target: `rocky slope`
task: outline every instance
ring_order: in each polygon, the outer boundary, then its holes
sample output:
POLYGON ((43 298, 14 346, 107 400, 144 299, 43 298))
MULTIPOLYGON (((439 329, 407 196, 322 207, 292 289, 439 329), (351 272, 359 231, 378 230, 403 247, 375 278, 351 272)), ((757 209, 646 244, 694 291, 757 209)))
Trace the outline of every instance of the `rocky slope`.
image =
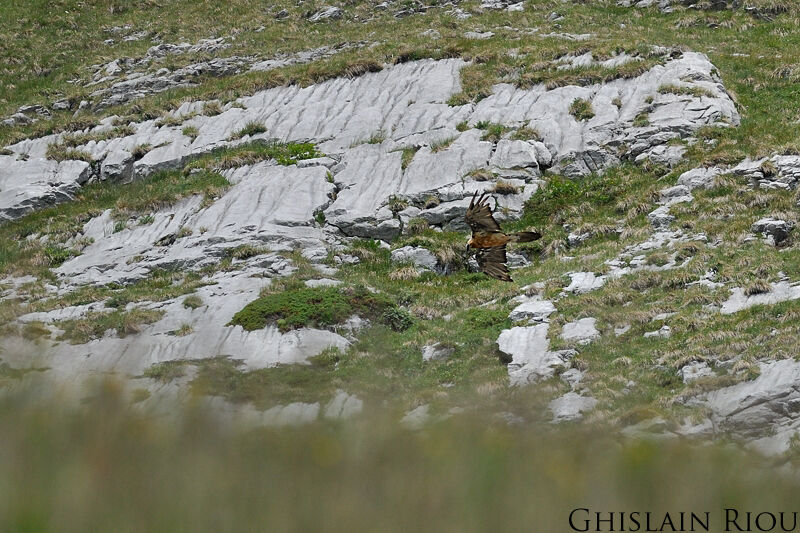
MULTIPOLYGON (((521 21, 506 32, 570 45, 537 67, 560 82, 521 83, 519 72, 493 80, 473 99, 475 69, 520 56, 519 48, 470 57, 404 58, 392 64, 359 60, 339 75, 311 84, 281 83, 229 99, 189 98, 157 118, 123 113, 119 106, 235 76, 275 76, 376 47, 373 37, 270 56, 233 54, 229 38, 153 45, 139 58, 119 58, 90 66, 86 100, 20 108, 5 121, 8 128, 49 123, 57 111, 100 113, 99 125, 11 141, 0 153, 0 218, 5 224, 2 359, 13 386, 113 375, 124 379, 139 404, 158 410, 165 400, 199 391, 226 416, 273 424, 352 416, 380 398, 371 380, 403 375, 402 422, 414 428, 432 417, 458 413, 470 404, 460 394, 482 394, 504 419, 605 422, 635 433, 702 436, 736 434, 774 453, 787 451, 797 429, 797 368, 791 341, 769 343, 757 357, 735 343, 742 320, 750 342, 759 344, 765 327, 776 337, 800 298, 799 275, 792 270, 796 216, 793 195, 800 173, 800 157, 775 147, 766 156, 712 155, 747 127, 747 119, 706 52, 649 44, 644 51, 592 52, 594 33, 544 32, 521 21), (546 244, 508 254, 518 282, 507 286, 475 275, 460 251, 467 227, 462 219, 473 193, 492 192, 498 219, 510 227, 538 225, 546 244), (248 313, 283 298, 307 298, 312 306, 344 306, 341 316, 322 318, 293 301, 286 306, 315 317, 287 325, 290 311, 267 311, 255 328, 248 313), (537 414, 515 413, 522 389, 536 390, 543 407, 537 414), (262 379, 263 390, 238 392, 228 379, 262 379), (170 70, 158 61, 186 56, 189 62, 170 70), (386 297, 365 305, 366 293, 386 297)), ((469 42, 503 42, 490 17, 525 17, 525 3, 492 3, 415 9, 395 17, 441 10, 457 20, 480 19, 486 24, 458 37, 469 42)), ((327 5, 307 14, 304 24, 326 24, 358 15, 327 5)), ((439 29, 429 28, 423 38, 441 40, 439 29)))

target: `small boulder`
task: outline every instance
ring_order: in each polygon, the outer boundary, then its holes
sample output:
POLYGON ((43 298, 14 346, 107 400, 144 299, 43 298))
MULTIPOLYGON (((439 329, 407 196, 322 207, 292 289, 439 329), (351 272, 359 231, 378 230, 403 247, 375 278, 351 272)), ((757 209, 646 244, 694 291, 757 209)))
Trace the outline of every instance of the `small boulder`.
POLYGON ((451 356, 456 349, 452 346, 440 343, 428 344, 422 348, 422 357, 424 362, 433 361, 438 361, 445 360, 451 356))
POLYGON ((667 205, 659 207, 647 215, 648 220, 655 229, 660 230, 667 229, 671 223, 675 220, 675 217, 669 214, 669 208, 667 205))
POLYGON ((582 344, 586 344, 600 337, 600 333, 596 328, 597 319, 592 317, 580 319, 574 322, 568 323, 563 326, 561 337, 564 340, 573 340, 582 344))
POLYGON ((582 233, 572 232, 567 235, 567 240, 569 248, 575 248, 579 246, 584 242, 592 237, 593 233, 589 231, 585 232, 580 232, 582 233))
POLYGON ((134 157, 130 152, 123 150, 116 150, 111 152, 106 156, 101 165, 101 179, 120 182, 125 182, 131 179, 133 169, 134 157))
POLYGON ((528 320, 538 322, 546 321, 549 316, 557 310, 551 301, 545 300, 530 300, 515 307, 508 316, 514 322, 518 322, 528 320))
POLYGON ((53 102, 51 106, 53 110, 69 110, 71 107, 71 102, 67 99, 61 99, 53 102))
POLYGON ((702 188, 707 189, 712 187, 714 182, 714 178, 722 173, 722 169, 715 167, 706 168, 700 167, 685 172, 679 176, 677 184, 685 186, 691 191, 696 188, 702 188))
POLYGON ((360 413, 363 408, 363 401, 355 396, 347 393, 339 389, 336 395, 326 406, 324 410, 324 417, 328 419, 336 419, 341 420, 348 419, 360 413))
POLYGON ((759 220, 752 225, 751 231, 764 234, 771 243, 775 245, 780 245, 787 241, 791 233, 795 226, 794 222, 768 217, 759 220))
POLYGON ((606 280, 606 276, 598 276, 591 272, 575 272, 567 274, 571 280, 569 285, 563 290, 576 294, 583 294, 598 289, 603 286, 606 280))
POLYGON ((340 285, 343 283, 339 280, 330 279, 326 278, 320 279, 313 279, 307 280, 303 283, 308 287, 312 288, 327 287, 331 287, 340 285))
POLYGON ((669 338, 671 335, 671 327, 666 325, 658 330, 644 333, 644 338, 669 338))
POLYGON ((684 383, 688 383, 704 376, 712 375, 713 371, 706 361, 700 361, 698 362, 693 362, 682 367, 678 372, 679 375, 684 383))
POLYGON ((572 420, 576 420, 582 418, 584 412, 588 411, 594 408, 598 402, 595 398, 582 396, 575 392, 570 392, 550 402, 549 407, 553 415, 553 422, 560 422, 572 420))
POLYGON ((409 429, 421 429, 429 418, 429 405, 424 404, 406 413, 400 422, 402 425, 409 429))
POLYGON ((310 22, 320 22, 328 20, 336 20, 342 18, 344 13, 342 9, 337 7, 331 6, 323 6, 323 7, 308 17, 310 22))
POLYGON ((464 38, 469 39, 479 40, 483 40, 488 39, 494 36, 494 33, 490 31, 482 32, 477 32, 469 31, 464 33, 464 38))
POLYGON ((393 262, 400 263, 410 263, 423 270, 437 271, 438 262, 433 253, 426 249, 421 247, 405 246, 391 252, 391 258, 393 262))
POLYGON ((560 379, 564 382, 568 384, 574 390, 576 389, 582 380, 585 373, 576 368, 572 368, 567 370, 560 375, 560 379))

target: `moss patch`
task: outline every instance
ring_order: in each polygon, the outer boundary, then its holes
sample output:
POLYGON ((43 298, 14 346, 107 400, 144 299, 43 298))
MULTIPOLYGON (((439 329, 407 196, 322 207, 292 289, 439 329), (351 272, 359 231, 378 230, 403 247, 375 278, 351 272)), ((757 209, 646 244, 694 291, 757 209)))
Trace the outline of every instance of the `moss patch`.
POLYGON ((305 327, 325 327, 343 323, 348 318, 355 314, 365 317, 376 318, 394 307, 393 303, 383 296, 370 293, 366 288, 344 289, 336 287, 310 288, 302 286, 288 289, 282 292, 267 294, 252 302, 233 316, 230 325, 239 325, 249 331, 264 328, 267 324, 274 323, 283 331, 305 327))

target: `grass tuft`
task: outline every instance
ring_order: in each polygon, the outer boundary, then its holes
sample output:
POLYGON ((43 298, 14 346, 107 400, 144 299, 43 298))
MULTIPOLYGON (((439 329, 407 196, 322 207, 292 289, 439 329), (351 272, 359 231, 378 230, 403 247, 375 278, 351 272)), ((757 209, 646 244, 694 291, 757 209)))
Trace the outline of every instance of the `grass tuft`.
POLYGON ((569 113, 575 117, 579 121, 585 121, 594 117, 595 115, 590 101, 583 99, 577 98, 570 104, 569 113))

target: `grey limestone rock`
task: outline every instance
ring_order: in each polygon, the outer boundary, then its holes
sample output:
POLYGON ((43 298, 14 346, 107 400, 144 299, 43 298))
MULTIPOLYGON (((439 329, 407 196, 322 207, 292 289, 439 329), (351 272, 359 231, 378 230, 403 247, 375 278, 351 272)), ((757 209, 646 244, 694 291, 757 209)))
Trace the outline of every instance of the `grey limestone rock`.
POLYGON ((791 233, 795 226, 794 222, 768 217, 759 220, 752 225, 751 230, 756 233, 761 233, 767 236, 771 243, 779 246, 789 239, 791 233))
POLYGON ((769 305, 786 301, 800 299, 800 285, 791 283, 787 281, 780 282, 771 284, 771 289, 769 292, 750 295, 745 294, 745 290, 741 288, 737 288, 731 289, 731 293, 728 299, 722 305, 720 311, 723 314, 731 314, 751 307, 755 305, 769 305))
POLYGON ((569 392, 564 395, 550 402, 549 407, 553 415, 553 422, 561 422, 581 419, 585 412, 589 411, 595 407, 598 402, 595 398, 587 396, 583 396, 575 392, 569 392))
POLYGON ((796 430, 800 413, 800 393, 797 385, 800 381, 800 364, 790 359, 773 362, 760 363, 761 374, 755 379, 708 393, 700 402, 711 409, 711 418, 718 430, 727 431, 733 430, 742 435, 756 437, 763 435, 766 430, 777 431, 788 426, 793 426, 796 430))
POLYGON ((116 150, 107 154, 102 163, 100 169, 100 177, 104 180, 110 180, 122 182, 126 182, 132 178, 134 158, 130 152, 123 150, 116 150))
POLYGON ((597 319, 592 317, 580 319, 576 321, 565 324, 562 329, 561 338, 565 340, 576 341, 581 344, 585 344, 600 337, 600 333, 596 328, 597 319))
POLYGON ((421 247, 406 246, 392 251, 391 254, 392 261, 398 263, 409 263, 417 267, 421 270, 438 271, 439 269, 437 260, 433 253, 426 249, 421 247))
POLYGON ((311 22, 323 22, 323 21, 340 19, 344 15, 344 11, 340 8, 332 6, 324 6, 309 16, 308 19, 311 22))
POLYGON ((70 160, 61 162, 39 159, 20 160, 13 156, 0 156, 0 222, 16 219, 37 210, 59 203, 72 200, 81 187, 92 175, 91 165, 83 161, 70 160))
POLYGON ((713 375, 713 371, 706 361, 696 361, 683 366, 678 372, 679 375, 684 383, 688 383, 702 377, 713 375))
POLYGON ((549 342, 547 335, 549 328, 548 322, 531 326, 515 327, 502 331, 497 341, 500 351, 511 357, 508 369, 511 385, 524 385, 552 377, 558 368, 565 368, 575 352, 570 350, 554 352, 549 350, 549 342))
POLYGON ((422 357, 424 362, 445 360, 448 358, 454 353, 455 349, 454 347, 440 343, 434 343, 423 346, 422 351, 422 357))
POLYGON ((323 414, 324 418, 342 420, 351 418, 361 413, 363 406, 363 401, 357 397, 339 389, 336 394, 325 407, 323 414))

